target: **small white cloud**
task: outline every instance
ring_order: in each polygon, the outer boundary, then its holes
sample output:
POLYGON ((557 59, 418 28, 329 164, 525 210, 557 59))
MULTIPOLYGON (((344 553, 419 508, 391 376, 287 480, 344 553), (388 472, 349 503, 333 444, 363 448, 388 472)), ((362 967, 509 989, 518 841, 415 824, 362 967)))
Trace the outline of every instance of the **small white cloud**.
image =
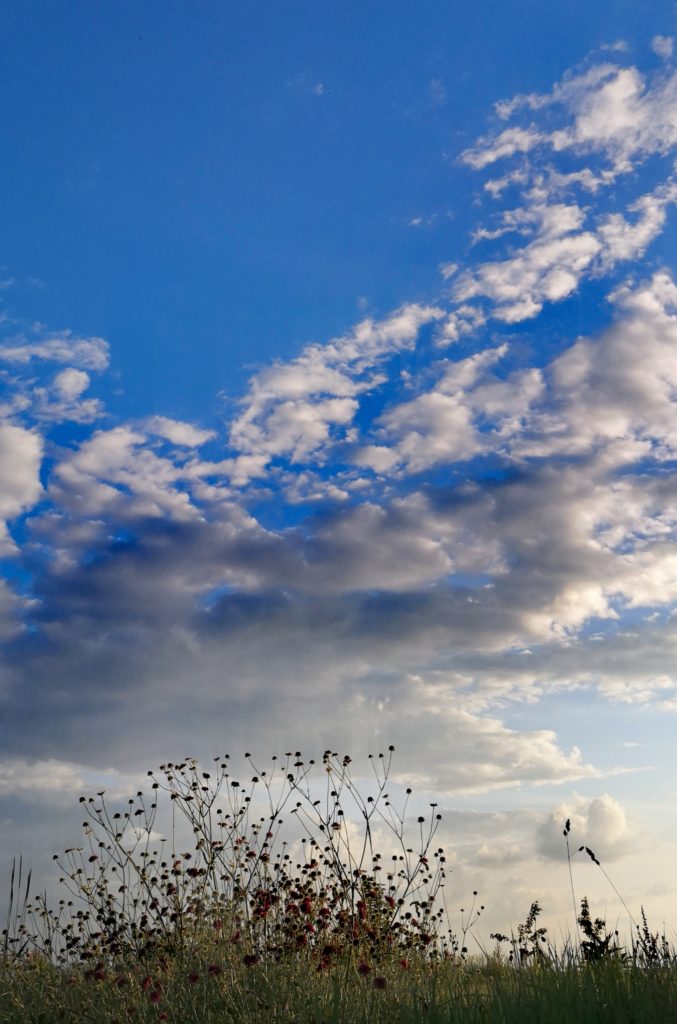
POLYGON ((458 264, 454 262, 447 262, 439 265, 439 271, 444 280, 448 280, 458 271, 458 264))
POLYGON ((652 40, 652 49, 656 54, 666 60, 668 60, 673 56, 674 38, 660 35, 655 35, 652 40))
POLYGON ((602 863, 619 859, 631 849, 632 834, 623 806, 615 799, 606 793, 596 798, 588 800, 576 794, 553 810, 542 823, 538 831, 538 849, 542 856, 559 861, 566 860, 566 848, 563 833, 566 820, 570 821, 569 845, 573 852, 581 845, 589 847, 602 863))
POLYGON ((155 416, 146 421, 145 427, 148 432, 165 438, 175 445, 187 447, 198 447, 206 443, 216 436, 214 431, 200 429, 189 423, 161 416, 155 416))
POLYGON ((8 423, 0 423, 0 552, 13 553, 16 549, 7 529, 7 521, 12 520, 37 502, 43 493, 39 475, 43 451, 43 440, 36 432, 8 423))
POLYGON ((17 342, 0 345, 0 363, 4 362, 17 365, 27 364, 35 360, 60 363, 68 363, 81 369, 99 371, 106 369, 109 363, 109 346, 103 339, 94 337, 86 339, 75 337, 68 330, 42 340, 17 342))
POLYGON ((467 150, 462 154, 461 159, 475 170, 480 170, 499 160, 512 156, 517 153, 527 153, 547 138, 534 128, 526 129, 515 127, 505 130, 494 139, 490 141, 482 138, 478 140, 476 146, 467 150))
POLYGON ((85 371, 70 368, 60 372, 55 378, 54 383, 54 387, 60 399, 67 402, 75 401, 88 387, 90 383, 90 377, 85 371))
POLYGON ((431 103, 435 106, 443 106, 446 102, 448 97, 448 93, 443 81, 439 78, 432 78, 430 85, 430 97, 431 103))

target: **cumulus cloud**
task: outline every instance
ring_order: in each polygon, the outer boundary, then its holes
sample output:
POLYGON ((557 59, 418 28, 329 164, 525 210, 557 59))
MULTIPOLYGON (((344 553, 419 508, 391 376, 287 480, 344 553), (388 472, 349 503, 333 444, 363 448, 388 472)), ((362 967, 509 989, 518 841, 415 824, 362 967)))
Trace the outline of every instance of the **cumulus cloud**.
POLYGON ((620 859, 631 850, 634 837, 623 806, 609 794, 605 793, 590 800, 575 793, 571 799, 558 805, 543 821, 538 831, 538 848, 541 856, 561 862, 563 854, 563 830, 566 820, 570 821, 571 830, 569 840, 571 848, 577 849, 579 845, 589 846, 602 863, 620 859))
POLYGON ((671 457, 677 441, 673 398, 677 384, 677 289, 669 274, 660 271, 648 282, 637 287, 623 285, 612 294, 611 299, 619 314, 614 324, 597 339, 579 339, 554 360, 549 370, 551 400, 542 416, 535 416, 534 426, 540 438, 532 447, 527 440, 520 451, 543 455, 567 451, 572 453, 587 451, 594 445, 606 442, 622 461, 626 457, 631 461, 650 452, 660 459, 671 457))

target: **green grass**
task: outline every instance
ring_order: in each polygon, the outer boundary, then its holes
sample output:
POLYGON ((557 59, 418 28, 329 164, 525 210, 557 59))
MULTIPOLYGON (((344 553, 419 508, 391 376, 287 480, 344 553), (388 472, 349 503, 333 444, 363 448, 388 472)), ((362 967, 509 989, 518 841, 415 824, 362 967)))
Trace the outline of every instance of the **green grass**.
POLYGON ((86 976, 82 969, 68 970, 36 962, 0 969, 0 1023, 5 1024, 51 1024, 92 1021, 112 1024, 129 1020, 143 1022, 165 1020, 174 1024, 252 1024, 259 1021, 274 1024, 359 1024, 363 1022, 447 1024, 514 1024, 593 1024, 660 1024, 677 1018, 677 972, 672 968, 654 970, 611 963, 557 969, 546 965, 518 970, 505 964, 412 963, 406 972, 396 964, 381 964, 378 989, 372 975, 363 978, 352 968, 339 962, 333 970, 317 974, 312 964, 299 959, 248 968, 225 962, 218 974, 209 974, 208 965, 201 962, 138 966, 86 976))
MULTIPOLYGON (((677 955, 664 936, 652 933, 644 917, 627 949, 581 899, 577 920, 579 940, 559 952, 549 944, 536 901, 514 935, 492 935, 496 947, 479 958, 469 958, 466 944, 484 908, 474 900, 458 934, 452 930, 443 901, 445 851, 435 845, 440 816, 432 804, 428 816, 407 816, 410 789, 396 811, 387 791, 392 750, 371 760, 374 782, 370 795, 363 796, 351 777, 351 760, 327 751, 318 765, 290 752, 267 772, 258 770, 247 754, 253 774, 246 786, 231 778, 227 755, 207 773, 193 760, 161 766, 159 776, 150 771, 150 796, 140 791, 120 811, 108 806, 104 794, 82 799, 84 844, 55 856, 66 895, 54 909, 41 897, 33 899, 20 861, 12 870, 8 917, 0 945, 0 1024, 171 1022, 175 1024, 340 1024, 379 1022, 570 1024, 658 1024, 677 1019, 677 955), (161 795, 169 799, 169 839, 155 839, 161 795), (390 856, 385 859, 372 845, 376 825, 391 830, 390 856), (178 849, 181 820, 193 848, 178 849), (361 835, 345 825, 348 819, 364 823, 361 835)), ((568 821, 563 832, 569 869, 572 861, 568 821)), ((580 848, 598 867, 614 887, 591 849, 580 848)), ((573 906, 577 905, 570 871, 573 906)))

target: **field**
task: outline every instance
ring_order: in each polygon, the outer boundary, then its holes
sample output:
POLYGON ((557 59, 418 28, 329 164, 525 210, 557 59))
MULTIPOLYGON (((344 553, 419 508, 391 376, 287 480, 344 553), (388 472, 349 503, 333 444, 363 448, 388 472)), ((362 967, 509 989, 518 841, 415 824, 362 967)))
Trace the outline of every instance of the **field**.
MULTIPOLYGON (((16 863, 11 878, 8 918, 0 946, 0 1024, 75 1022, 122 1022, 326 1024, 369 1022, 468 1022, 628 1022, 657 1024, 677 1018, 677 954, 665 936, 652 932, 643 914, 628 944, 592 915, 585 897, 577 904, 576 939, 557 951, 539 923, 540 907, 535 901, 514 934, 493 934, 491 948, 471 957, 468 939, 484 908, 473 904, 460 935, 451 930, 442 898, 446 864, 443 848, 434 845, 440 817, 433 804, 427 817, 407 815, 408 789, 401 809, 395 812, 387 792, 393 750, 372 760, 374 791, 364 798, 351 778, 351 760, 327 751, 318 764, 290 753, 263 773, 251 762, 253 775, 245 787, 231 777, 227 756, 209 773, 190 760, 149 773, 150 797, 140 791, 119 811, 108 806, 104 794, 83 798, 85 844, 55 857, 66 894, 55 909, 31 893, 30 876, 16 863), (393 841, 387 858, 372 847, 373 832, 386 822, 393 841), (157 831, 160 795, 168 799, 171 840, 157 831), (192 835, 192 849, 174 846, 182 829, 192 835), (348 826, 349 816, 364 823, 360 833, 348 826)), ((571 864, 568 823, 563 823, 563 849, 571 864)), ((591 849, 580 849, 606 874, 591 849)))

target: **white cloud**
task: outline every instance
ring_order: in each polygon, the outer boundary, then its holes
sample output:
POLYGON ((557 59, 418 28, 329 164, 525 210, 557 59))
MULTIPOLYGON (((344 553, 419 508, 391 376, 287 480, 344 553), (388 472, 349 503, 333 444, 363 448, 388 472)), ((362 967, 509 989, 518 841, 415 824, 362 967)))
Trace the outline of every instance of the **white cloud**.
MULTIPOLYGON (((413 347, 423 326, 442 317, 444 312, 437 307, 410 305, 402 308, 383 321, 364 320, 348 334, 322 345, 308 345, 293 362, 274 364, 254 377, 248 394, 243 401, 244 410, 231 424, 230 441, 240 458, 248 459, 258 474, 272 458, 284 456, 297 463, 319 455, 320 451, 345 434, 358 408, 357 396, 371 389, 384 379, 374 369, 390 355, 413 347)), ((237 465, 238 479, 246 479, 246 463, 239 461, 237 465)))
POLYGON ((88 387, 90 383, 90 377, 86 372, 72 368, 61 371, 55 378, 54 386, 61 399, 65 401, 72 401, 78 398, 88 387))
POLYGON ((576 205, 555 204, 557 205, 535 205, 520 212, 522 221, 528 226, 532 224, 536 229, 535 239, 506 260, 483 263, 473 270, 467 270, 458 277, 452 293, 456 301, 464 303, 473 298, 486 297, 495 305, 493 316, 509 323, 531 318, 539 313, 545 301, 559 301, 575 291, 582 274, 593 264, 603 245, 593 232, 579 230, 583 224, 584 212, 576 205))
POLYGON ((43 452, 42 439, 35 432, 12 424, 0 422, 0 552, 7 554, 17 551, 14 542, 8 532, 7 523, 35 504, 43 494, 39 476, 43 452))
MULTIPOLYGON (((673 396, 677 387, 677 288, 668 274, 661 271, 648 283, 637 287, 623 286, 612 296, 619 313, 616 323, 597 340, 581 339, 554 360, 550 369, 553 405, 541 418, 534 421, 539 437, 530 448, 527 442, 521 450, 543 455, 560 451, 579 452, 590 451, 592 445, 630 439, 643 445, 645 454, 652 450, 661 458, 677 451, 677 425, 675 421, 673 396)), ((626 449, 632 461, 641 455, 636 446, 626 449)))
POLYGON ((95 398, 83 398, 82 394, 90 385, 90 375, 84 371, 70 367, 56 375, 50 386, 37 386, 27 390, 27 397, 32 402, 35 418, 42 421, 90 423, 104 415, 104 408, 102 402, 95 398))
POLYGON ((146 444, 146 436, 127 427, 116 427, 110 430, 97 432, 72 453, 64 454, 54 472, 50 488, 51 497, 62 506, 79 515, 91 516, 114 515, 141 517, 158 517, 166 514, 180 519, 198 514, 187 494, 178 487, 186 472, 171 459, 156 455, 146 444))
POLYGON ((588 846, 602 863, 617 860, 630 852, 634 836, 627 820, 625 810, 617 800, 606 793, 592 799, 587 799, 576 794, 556 807, 541 824, 538 834, 538 849, 542 856, 561 862, 563 858, 565 841, 562 835, 566 821, 570 820, 571 828, 569 843, 573 853, 581 845, 588 846))
POLYGON ((573 118, 573 124, 540 138, 556 151, 571 149, 580 152, 600 152, 609 159, 616 174, 629 171, 636 161, 643 161, 650 153, 667 153, 677 143, 677 75, 658 79, 650 87, 636 67, 620 68, 614 65, 600 65, 583 74, 563 81, 553 91, 549 102, 560 104, 573 118))
POLYGON ((516 127, 505 130, 492 140, 483 138, 479 139, 475 147, 467 150, 462 155, 463 161, 476 170, 480 170, 499 160, 512 156, 516 153, 527 153, 544 141, 545 137, 532 126, 528 129, 516 127))
POLYGON ((165 438, 175 445, 192 448, 201 446, 216 436, 215 431, 200 429, 191 424, 162 416, 153 416, 146 422, 145 429, 151 433, 165 438))
POLYGON ((670 60, 673 54, 674 40, 672 37, 657 35, 655 35, 652 40, 652 48, 655 53, 666 60, 670 60))
POLYGON ((431 103, 435 106, 442 106, 447 102, 448 92, 444 82, 439 78, 433 78, 430 83, 430 88, 429 90, 431 103))
POLYGON ((603 244, 602 263, 610 266, 620 261, 631 260, 641 257, 652 240, 661 233, 665 225, 667 216, 666 207, 677 202, 677 185, 670 181, 654 193, 643 196, 630 205, 629 212, 639 215, 633 224, 620 213, 611 214, 602 221, 598 229, 598 236, 603 244))
POLYGON ((128 798, 132 787, 136 788, 140 779, 133 775, 126 775, 115 768, 99 769, 76 763, 53 758, 30 760, 21 756, 0 760, 0 798, 11 797, 24 801, 70 803, 81 795, 91 796, 93 791, 105 790, 108 798, 128 798))
POLYGON ((27 364, 33 361, 43 361, 70 364, 75 367, 85 370, 100 371, 106 369, 109 363, 109 346, 102 338, 83 339, 73 335, 68 330, 36 341, 15 340, 14 344, 4 343, 0 345, 0 361, 16 365, 27 364))
POLYGON ((584 762, 580 751, 574 747, 567 754, 559 745, 555 733, 549 730, 515 731, 496 718, 477 716, 459 708, 459 696, 446 688, 424 684, 413 677, 410 684, 413 691, 407 703, 406 736, 394 719, 402 711, 396 700, 386 704, 382 712, 384 732, 394 737, 396 749, 416 751, 416 785, 441 794, 460 792, 481 792, 530 783, 560 783, 599 775, 598 769, 584 762))

